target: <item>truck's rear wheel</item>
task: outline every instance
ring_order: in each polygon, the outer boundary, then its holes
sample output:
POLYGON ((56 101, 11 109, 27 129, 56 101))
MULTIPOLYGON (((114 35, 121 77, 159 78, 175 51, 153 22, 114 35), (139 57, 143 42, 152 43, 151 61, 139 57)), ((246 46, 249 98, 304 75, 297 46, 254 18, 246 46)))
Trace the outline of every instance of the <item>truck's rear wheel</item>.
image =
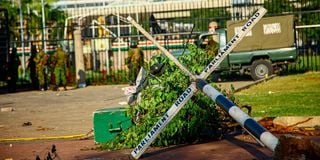
POLYGON ((269 60, 265 60, 261 59, 259 60, 255 60, 252 64, 250 68, 251 76, 254 80, 258 80, 266 77, 266 75, 267 75, 271 76, 269 75, 273 74, 273 69, 270 61, 269 60))

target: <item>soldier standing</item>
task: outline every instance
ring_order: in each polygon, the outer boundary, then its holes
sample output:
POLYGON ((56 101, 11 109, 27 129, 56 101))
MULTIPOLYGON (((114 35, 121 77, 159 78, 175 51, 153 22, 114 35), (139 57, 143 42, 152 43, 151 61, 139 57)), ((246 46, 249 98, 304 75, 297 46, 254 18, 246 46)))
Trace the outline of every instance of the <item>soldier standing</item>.
POLYGON ((41 48, 35 57, 34 60, 34 61, 36 64, 36 70, 37 76, 39 83, 40 90, 43 91, 47 89, 46 83, 47 81, 47 77, 46 72, 48 60, 49 57, 41 48))
POLYGON ((130 48, 128 54, 128 56, 126 60, 126 64, 128 65, 129 71, 129 81, 130 85, 135 85, 136 78, 140 70, 140 69, 143 65, 144 61, 144 57, 142 49, 137 46, 137 42, 136 41, 132 41, 130 44, 130 48))
MULTIPOLYGON (((208 37, 208 43, 205 48, 205 50, 208 56, 209 57, 211 58, 217 56, 219 49, 219 36, 216 30, 218 27, 218 26, 217 22, 213 22, 215 21, 209 23, 209 33, 213 34, 212 35, 208 37)), ((214 72, 211 76, 211 80, 214 81, 221 81, 220 76, 220 72, 214 72)))
POLYGON ((61 47, 58 47, 56 52, 54 53, 52 61, 54 63, 52 63, 54 67, 55 83, 54 91, 55 90, 57 90, 60 85, 60 82, 63 86, 65 91, 66 89, 67 91, 66 86, 67 82, 66 77, 66 70, 67 58, 68 60, 67 54, 63 51, 61 47))
POLYGON ((212 36, 208 37, 208 43, 205 48, 205 51, 210 55, 216 56, 218 52, 219 46, 219 38, 217 33, 216 30, 218 27, 217 23, 215 22, 210 22, 209 25, 209 32, 213 34, 212 36))

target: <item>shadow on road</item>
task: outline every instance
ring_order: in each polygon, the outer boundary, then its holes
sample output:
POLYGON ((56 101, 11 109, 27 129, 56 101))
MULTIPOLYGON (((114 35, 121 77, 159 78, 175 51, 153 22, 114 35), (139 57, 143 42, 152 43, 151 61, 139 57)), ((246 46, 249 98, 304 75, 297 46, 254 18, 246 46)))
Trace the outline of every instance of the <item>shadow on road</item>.
POLYGON ((250 75, 241 75, 237 73, 230 73, 228 74, 220 74, 219 79, 216 79, 215 83, 216 82, 230 82, 245 81, 253 81, 253 80, 250 75))
POLYGON ((252 155, 254 157, 257 159, 262 160, 270 160, 273 158, 269 155, 268 155, 261 151, 256 148, 262 148, 262 146, 259 146, 258 143, 246 142, 235 138, 234 136, 230 135, 225 135, 225 139, 229 142, 241 148, 242 148, 252 155))

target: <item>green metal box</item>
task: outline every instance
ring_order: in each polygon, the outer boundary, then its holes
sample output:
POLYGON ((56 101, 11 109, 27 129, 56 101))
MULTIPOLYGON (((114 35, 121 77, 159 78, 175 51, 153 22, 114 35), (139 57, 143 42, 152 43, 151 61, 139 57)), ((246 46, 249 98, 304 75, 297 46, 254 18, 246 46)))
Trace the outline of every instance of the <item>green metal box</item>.
POLYGON ((125 108, 121 107, 123 108, 117 107, 119 108, 105 108, 96 110, 93 114, 94 139, 95 143, 102 143, 110 141, 115 138, 117 134, 118 134, 122 131, 127 130, 132 124, 130 118, 126 113, 125 108))

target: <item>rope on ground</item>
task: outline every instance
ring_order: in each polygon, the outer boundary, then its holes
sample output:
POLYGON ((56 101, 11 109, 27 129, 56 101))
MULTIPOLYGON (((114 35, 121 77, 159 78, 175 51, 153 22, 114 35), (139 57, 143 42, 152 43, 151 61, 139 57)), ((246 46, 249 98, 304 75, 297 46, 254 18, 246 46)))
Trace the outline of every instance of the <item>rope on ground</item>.
POLYGON ((58 136, 54 136, 46 137, 41 137, 25 138, 0 138, 0 141, 25 141, 40 140, 44 140, 59 139, 65 139, 80 138, 88 135, 86 134, 79 134, 77 135, 58 136))

